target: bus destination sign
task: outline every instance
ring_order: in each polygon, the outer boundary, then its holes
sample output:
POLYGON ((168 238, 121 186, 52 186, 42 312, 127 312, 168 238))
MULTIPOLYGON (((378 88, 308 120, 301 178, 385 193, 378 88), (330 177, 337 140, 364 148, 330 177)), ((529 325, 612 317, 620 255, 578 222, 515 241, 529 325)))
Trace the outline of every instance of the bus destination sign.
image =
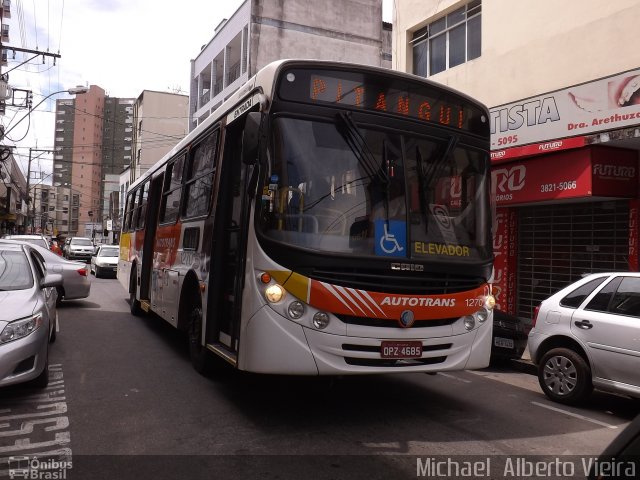
POLYGON ((375 74, 355 72, 293 69, 286 72, 280 86, 279 93, 281 98, 315 104, 330 104, 364 110, 382 112, 408 117, 443 126, 463 130, 482 135, 488 135, 489 125, 486 112, 475 103, 438 86, 397 78, 383 77, 375 74))

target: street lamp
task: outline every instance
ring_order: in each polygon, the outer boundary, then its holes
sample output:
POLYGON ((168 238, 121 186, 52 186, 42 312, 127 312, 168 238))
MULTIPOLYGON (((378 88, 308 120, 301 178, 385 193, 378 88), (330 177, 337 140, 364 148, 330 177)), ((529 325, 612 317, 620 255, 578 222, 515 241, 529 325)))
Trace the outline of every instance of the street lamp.
MULTIPOLYGON (((29 109, 29 112, 14 124, 10 129, 6 131, 0 136, 0 140, 15 128, 20 123, 26 118, 30 116, 31 112, 43 103, 49 98, 57 94, 66 92, 71 95, 75 95, 85 93, 89 91, 89 87, 79 85, 78 86, 69 88, 69 89, 53 92, 44 97, 39 103, 29 109)), ((29 219, 29 208, 30 196, 29 198, 30 182, 31 152, 39 149, 33 149, 29 148, 29 157, 27 170, 26 187, 27 218, 29 219)), ((49 150, 39 150, 45 152, 52 152, 49 150)), ((33 229, 33 223, 30 228, 33 229)))
POLYGON ((9 133, 19 124, 26 118, 30 116, 31 112, 34 110, 48 99, 56 94, 65 93, 65 92, 71 95, 83 94, 89 91, 89 87, 79 85, 74 87, 64 90, 53 92, 44 97, 39 103, 29 109, 29 112, 25 115, 19 120, 10 128, 3 133, 4 137, 9 133))

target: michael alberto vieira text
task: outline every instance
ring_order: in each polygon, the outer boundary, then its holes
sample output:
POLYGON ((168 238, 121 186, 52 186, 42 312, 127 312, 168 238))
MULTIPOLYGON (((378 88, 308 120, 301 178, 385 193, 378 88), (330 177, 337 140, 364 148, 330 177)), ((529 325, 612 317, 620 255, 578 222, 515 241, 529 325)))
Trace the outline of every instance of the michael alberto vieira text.
POLYGON ((450 458, 439 460, 434 457, 417 458, 417 477, 438 477, 447 478, 466 477, 470 478, 491 477, 493 473, 500 475, 504 478, 517 478, 572 477, 577 476, 584 479, 593 468, 594 476, 636 479, 636 465, 635 461, 613 459, 609 460, 599 460, 594 457, 585 457, 569 460, 556 457, 554 460, 533 460, 523 457, 505 457, 504 467, 496 472, 491 471, 491 457, 475 461, 464 461, 450 458))

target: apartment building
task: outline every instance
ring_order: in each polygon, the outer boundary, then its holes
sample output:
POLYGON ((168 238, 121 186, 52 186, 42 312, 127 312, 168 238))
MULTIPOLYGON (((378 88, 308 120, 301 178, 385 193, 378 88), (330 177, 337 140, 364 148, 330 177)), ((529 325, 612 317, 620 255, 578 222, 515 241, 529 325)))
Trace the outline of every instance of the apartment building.
MULTIPOLYGON (((188 113, 189 97, 181 94, 148 90, 144 90, 135 101, 133 107, 133 117, 134 127, 132 139, 133 157, 131 162, 130 177, 131 183, 160 159, 188 133, 188 126, 187 121, 188 113)), ((122 170, 113 173, 121 173, 122 170)))
POLYGON ((326 0, 319 4, 302 0, 246 0, 229 19, 225 19, 216 27, 214 35, 191 63, 191 76, 189 118, 189 130, 193 129, 206 118, 232 93, 265 65, 276 60, 288 58, 303 58, 342 61, 387 67, 391 65, 390 39, 391 25, 382 23, 382 0, 326 0))
POLYGON ((58 236, 63 237, 76 235, 76 232, 71 230, 72 225, 77 224, 79 215, 80 203, 80 197, 79 193, 74 193, 72 189, 68 187, 58 187, 50 185, 40 184, 36 184, 33 188, 33 200, 29 216, 33 223, 33 232, 54 237, 58 236))
POLYGON ((639 209, 638 190, 638 152, 640 148, 640 55, 633 32, 640 19, 640 7, 637 0, 598 1, 590 0, 515 2, 508 0, 395 0, 393 14, 393 68, 449 85, 484 102, 491 111, 493 186, 498 209, 494 245, 496 257, 496 292, 500 308, 528 319, 540 301, 585 273, 612 270, 638 270, 639 209))
POLYGON ((87 92, 74 99, 56 100, 56 107, 54 152, 53 185, 72 189, 79 199, 78 218, 72 218, 68 229, 71 235, 83 235, 88 224, 93 231, 95 224, 101 225, 109 210, 109 205, 103 200, 110 197, 104 195, 105 185, 105 175, 118 174, 131 163, 133 135, 133 107, 134 99, 109 97, 101 87, 92 84, 87 92))

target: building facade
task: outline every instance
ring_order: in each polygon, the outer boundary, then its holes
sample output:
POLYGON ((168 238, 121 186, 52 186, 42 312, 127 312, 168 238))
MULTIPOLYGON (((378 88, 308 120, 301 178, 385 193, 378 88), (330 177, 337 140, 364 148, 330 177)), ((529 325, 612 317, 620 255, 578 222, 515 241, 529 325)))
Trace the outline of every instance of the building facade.
POLYGON ((225 99, 259 70, 272 61, 289 58, 303 58, 342 61, 390 67, 390 25, 382 25, 382 0, 327 0, 322 3, 322 7, 304 0, 246 0, 228 20, 224 20, 215 30, 215 35, 191 63, 191 76, 189 118, 189 129, 192 130, 222 103, 225 99))
POLYGON ((0 235, 8 234, 23 233, 26 223, 27 214, 26 189, 26 179, 14 157, 10 150, 2 148, 0 150, 4 158, 0 158, 0 235))
POLYGON ((70 228, 78 223, 80 204, 80 193, 74 193, 72 189, 68 187, 58 187, 50 185, 38 184, 33 186, 33 202, 30 217, 33 221, 33 231, 34 233, 64 238, 68 236, 72 236, 77 234, 70 228))
POLYGON ((531 320, 534 308, 545 298, 586 273, 615 270, 639 270, 638 241, 638 152, 640 148, 640 52, 634 44, 633 28, 640 20, 638 0, 624 0, 603 3, 597 0, 558 2, 514 2, 507 0, 395 0, 393 15, 393 68, 429 78, 455 88, 484 102, 490 109, 494 195, 498 206, 494 237, 496 294, 501 309, 531 320))
POLYGON ((131 163, 133 138, 133 107, 134 99, 109 97, 101 87, 92 84, 88 92, 74 99, 56 100, 56 109, 54 151, 53 185, 71 189, 79 199, 78 218, 71 218, 67 231, 72 235, 84 235, 88 224, 93 232, 95 224, 101 224, 106 219, 110 206, 104 201, 110 197, 105 192, 105 175, 118 174, 131 163))
POLYGON ((138 97, 133 106, 133 117, 134 127, 132 140, 133 155, 130 172, 130 179, 131 183, 160 159, 188 133, 187 121, 189 100, 188 96, 174 93, 145 90, 138 97))

